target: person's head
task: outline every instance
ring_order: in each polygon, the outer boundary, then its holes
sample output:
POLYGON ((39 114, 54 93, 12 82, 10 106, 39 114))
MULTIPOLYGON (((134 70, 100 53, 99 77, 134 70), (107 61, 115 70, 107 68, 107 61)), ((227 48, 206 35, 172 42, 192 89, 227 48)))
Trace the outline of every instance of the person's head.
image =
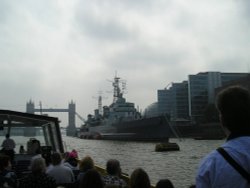
POLYGON ((76 158, 78 158, 78 152, 74 149, 70 152, 70 156, 76 158))
POLYGON ((11 165, 10 161, 10 157, 6 155, 2 154, 0 154, 0 171, 4 170, 5 169, 11 165))
POLYGON ((46 170, 46 164, 44 159, 40 157, 41 158, 36 158, 31 161, 31 170, 33 174, 37 175, 45 172, 46 170))
POLYGON ((52 165, 57 165, 61 164, 61 159, 62 161, 61 156, 60 154, 56 152, 57 153, 53 153, 51 156, 51 159, 52 165))
POLYGON ((88 170, 85 174, 80 181, 80 188, 102 188, 104 187, 104 183, 103 182, 100 174, 94 169, 90 169, 92 170, 88 170))
POLYGON ((8 138, 11 136, 8 134, 6 134, 5 137, 8 138))
POLYGON ((120 162, 118 160, 114 159, 111 159, 107 161, 106 166, 106 170, 108 174, 118 176, 121 174, 120 162))
POLYGON ((130 188, 150 188, 151 186, 150 184, 150 180, 148 175, 142 168, 138 168, 136 169, 132 172, 132 173, 130 177, 130 188))
POLYGON ((156 185, 156 188, 174 188, 174 187, 171 181, 167 179, 161 179, 163 180, 159 180, 156 185))
POLYGON ((69 157, 69 153, 71 152, 67 152, 63 153, 63 156, 62 156, 66 161, 69 157))
POLYGON ((220 119, 223 127, 227 128, 230 132, 235 133, 241 133, 250 132, 250 92, 246 89, 242 87, 236 86, 232 86, 234 87, 229 87, 221 91, 217 96, 217 108, 219 111, 220 115, 220 119))
POLYGON ((80 170, 85 171, 90 170, 88 169, 93 169, 94 167, 94 163, 93 159, 89 156, 85 156, 80 162, 79 167, 80 170))
POLYGON ((70 157, 66 160, 64 161, 67 162, 72 166, 76 167, 78 164, 78 160, 77 159, 73 157, 70 157))

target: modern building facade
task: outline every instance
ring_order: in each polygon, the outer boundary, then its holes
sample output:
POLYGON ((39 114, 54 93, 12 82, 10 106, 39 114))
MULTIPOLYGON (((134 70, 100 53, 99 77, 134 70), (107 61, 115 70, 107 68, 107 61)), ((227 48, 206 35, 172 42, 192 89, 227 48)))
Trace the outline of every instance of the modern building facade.
POLYGON ((171 90, 170 90, 166 88, 165 89, 159 90, 157 90, 158 107, 158 114, 162 115, 166 114, 170 114, 171 110, 171 105, 172 107, 171 101, 172 103, 171 94, 171 90))
POLYGON ((194 75, 189 75, 188 78, 188 83, 189 111, 189 115, 191 118, 193 122, 201 122, 204 115, 204 112, 208 106, 210 104, 214 104, 215 100, 215 89, 224 85, 231 81, 240 79, 241 78, 245 77, 249 74, 247 73, 231 73, 211 72, 204 72, 194 75))
POLYGON ((170 116, 171 120, 185 119, 189 119, 188 96, 188 82, 186 81, 181 82, 183 83, 172 83, 171 87, 167 89, 162 90, 158 90, 158 113, 161 114, 166 114, 170 116))
POLYGON ((249 73, 232 73, 210 72, 202 72, 197 74, 188 76, 188 80, 180 83, 174 83, 168 88, 163 89, 157 91, 157 98, 158 114, 168 114, 173 121, 180 119, 190 119, 193 123, 197 123, 201 122, 204 117, 204 113, 209 104, 214 104, 215 100, 216 93, 216 89, 236 80, 241 79, 249 75, 249 73))
POLYGON ((189 119, 189 115, 188 100, 188 82, 186 81, 181 82, 183 83, 173 83, 171 88, 170 88, 172 96, 170 97, 172 98, 170 114, 171 119, 175 121, 179 119, 189 119))

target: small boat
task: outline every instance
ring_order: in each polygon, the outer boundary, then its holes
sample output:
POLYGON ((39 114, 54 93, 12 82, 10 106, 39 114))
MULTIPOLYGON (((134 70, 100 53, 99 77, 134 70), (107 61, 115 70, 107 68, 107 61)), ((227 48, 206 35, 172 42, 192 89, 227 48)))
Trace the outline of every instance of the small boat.
POLYGON ((173 151, 179 151, 180 149, 179 145, 177 143, 163 142, 165 143, 160 143, 156 144, 155 149, 156 152, 173 151))

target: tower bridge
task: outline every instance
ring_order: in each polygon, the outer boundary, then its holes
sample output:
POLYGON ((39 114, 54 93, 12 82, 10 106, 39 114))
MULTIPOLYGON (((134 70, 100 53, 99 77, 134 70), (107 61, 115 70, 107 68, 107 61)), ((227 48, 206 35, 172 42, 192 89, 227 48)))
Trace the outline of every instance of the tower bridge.
POLYGON ((42 108, 41 102, 40 104, 40 108, 35 108, 35 106, 34 102, 30 100, 30 101, 26 103, 26 112, 29 113, 33 114, 36 112, 44 113, 45 112, 64 112, 68 113, 68 125, 66 129, 66 135, 69 136, 75 136, 76 134, 76 130, 75 115, 80 116, 82 121, 84 121, 84 120, 76 111, 76 106, 74 102, 72 101, 68 104, 68 108, 62 109, 64 108, 42 108))

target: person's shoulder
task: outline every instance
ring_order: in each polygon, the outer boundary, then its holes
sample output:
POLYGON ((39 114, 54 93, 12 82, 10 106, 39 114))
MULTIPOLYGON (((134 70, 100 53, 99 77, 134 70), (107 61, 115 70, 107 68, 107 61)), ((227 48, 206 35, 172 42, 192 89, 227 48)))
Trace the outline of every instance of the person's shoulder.
POLYGON ((217 162, 217 161, 221 159, 221 157, 217 150, 214 150, 208 154, 201 160, 200 164, 200 168, 203 168, 201 169, 205 168, 207 169, 213 167, 217 162))
POLYGON ((68 166, 66 166, 63 164, 61 164, 60 167, 66 171, 69 171, 73 173, 72 169, 68 166))
POLYGON ((50 176, 45 173, 42 174, 42 175, 44 179, 45 179, 51 182, 55 182, 55 179, 51 176, 50 176))

